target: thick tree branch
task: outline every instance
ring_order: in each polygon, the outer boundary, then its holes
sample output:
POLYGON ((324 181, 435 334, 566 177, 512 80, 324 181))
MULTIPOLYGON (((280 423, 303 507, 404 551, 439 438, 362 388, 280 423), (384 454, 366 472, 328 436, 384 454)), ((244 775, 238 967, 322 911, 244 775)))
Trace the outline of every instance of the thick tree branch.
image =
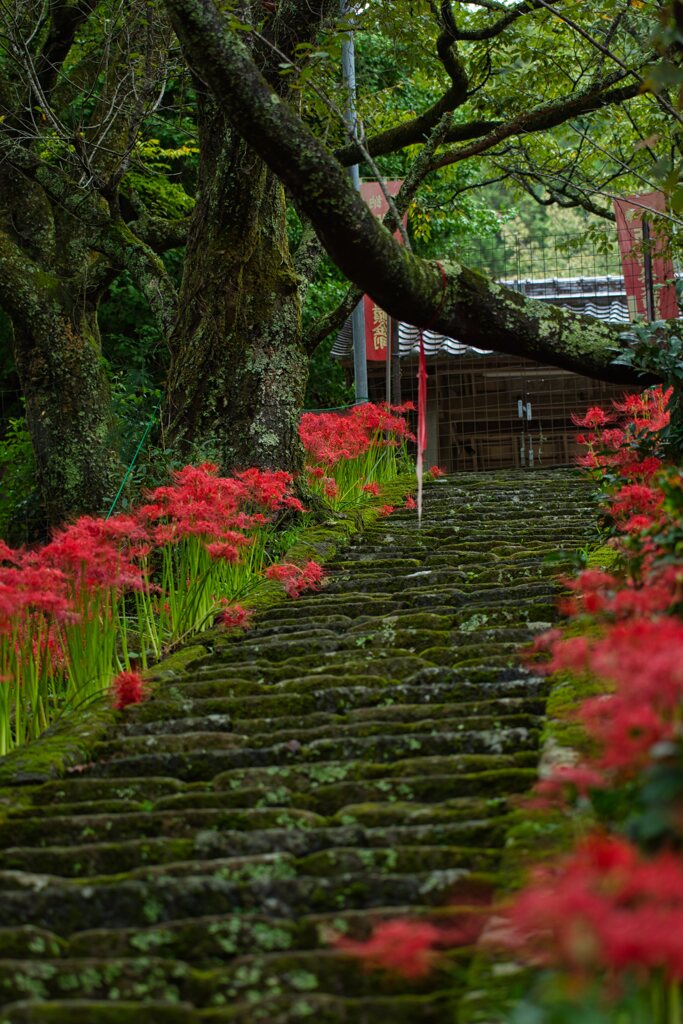
POLYGON ((182 246, 186 243, 191 219, 190 217, 171 220, 142 213, 137 219, 127 222, 130 228, 138 238, 148 245, 154 252, 159 254, 182 246))
MULTIPOLYGON (((431 130, 445 112, 443 98, 424 113, 402 124, 366 139, 363 144, 372 157, 376 157, 396 152, 408 146, 424 142, 428 137, 431 130)), ((444 141, 448 143, 464 142, 482 137, 504 124, 498 120, 476 120, 461 124, 452 125, 444 141)), ((350 166, 363 160, 363 151, 357 144, 352 143, 335 150, 335 157, 343 166, 350 166)))
POLYGON ((519 18, 544 6, 537 0, 526 0, 511 9, 499 19, 490 25, 479 29, 460 29, 454 24, 454 38, 460 41, 484 41, 495 38, 519 18))
POLYGON ((122 220, 113 222, 102 234, 100 249, 110 260, 113 266, 118 266, 129 271, 133 279, 146 297, 152 313, 160 326, 166 338, 170 337, 177 314, 177 293, 162 261, 152 248, 135 235, 131 227, 122 220))
POLYGON ((635 382, 639 377, 631 368, 611 365, 621 328, 529 299, 515 291, 493 283, 480 274, 452 261, 435 262, 419 259, 401 247, 374 217, 354 190, 344 169, 310 132, 294 112, 273 93, 255 65, 243 41, 227 29, 211 0, 166 0, 188 62, 212 90, 238 132, 281 179, 313 223, 326 250, 350 280, 396 318, 457 337, 464 342, 514 354, 608 380, 635 382))
POLYGON ((0 306, 13 320, 26 325, 31 329, 40 330, 50 329, 53 316, 51 297, 58 285, 58 280, 45 273, 43 269, 25 253, 8 232, 0 229, 0 263, 2 270, 0 277, 0 306))
POLYGON ((304 348, 308 354, 312 355, 321 343, 331 334, 339 330, 349 317, 363 297, 363 291, 354 285, 351 285, 341 301, 336 307, 318 319, 305 334, 303 340, 304 348))
POLYGON ((434 162, 433 167, 437 168, 454 164, 489 151, 506 139, 517 135, 549 130, 579 116, 613 104, 619 104, 640 94, 641 89, 638 83, 616 88, 609 87, 624 77, 622 73, 618 72, 608 76, 598 85, 593 84, 583 91, 537 107, 530 111, 521 113, 509 121, 500 125, 478 141, 468 146, 444 153, 434 162))
MULTIPOLYGON (((413 144, 426 141, 433 130, 440 122, 445 114, 453 112, 467 100, 469 82, 464 65, 457 52, 456 40, 453 34, 454 27, 448 2, 442 5, 441 28, 436 44, 437 54, 451 81, 450 86, 439 100, 421 114, 400 125, 381 133, 370 140, 364 140, 362 147, 354 143, 338 150, 336 154, 338 160, 346 166, 361 162, 366 156, 364 149, 371 158, 396 151, 413 144)), ((478 122, 473 129, 478 132, 482 122, 478 122)), ((466 134, 457 138, 479 137, 466 134)), ((462 126, 466 130, 472 126, 462 126)))
MULTIPOLYGON (((420 185, 428 173, 433 155, 450 128, 451 115, 447 113, 433 131, 426 145, 422 148, 410 169, 393 204, 393 208, 388 211, 384 219, 384 226, 393 233, 397 230, 400 219, 408 210, 420 185)), ((357 303, 361 300, 363 292, 352 285, 338 306, 312 325, 304 339, 304 346, 309 353, 313 352, 332 331, 339 329, 351 314, 357 303)))
POLYGON ((75 3, 66 1, 54 0, 50 4, 50 28, 36 65, 36 76, 41 89, 46 96, 54 86, 62 66, 73 44, 79 29, 90 16, 98 5, 99 0, 79 0, 75 3))

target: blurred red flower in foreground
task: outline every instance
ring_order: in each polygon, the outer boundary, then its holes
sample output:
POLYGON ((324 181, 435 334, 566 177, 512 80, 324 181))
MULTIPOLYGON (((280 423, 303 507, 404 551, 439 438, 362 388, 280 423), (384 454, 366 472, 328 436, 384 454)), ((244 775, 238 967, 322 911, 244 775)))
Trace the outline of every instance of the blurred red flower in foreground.
POLYGON ((683 979, 683 865, 674 853, 664 852, 648 859, 624 839, 595 835, 585 840, 570 856, 554 865, 537 869, 530 884, 516 899, 509 911, 509 932, 497 935, 497 941, 531 955, 537 963, 580 971, 597 968, 618 971, 633 969, 664 973, 670 979, 683 979))
MULTIPOLYGON (((487 920, 487 915, 474 910, 450 925, 438 925, 419 919, 393 919, 377 925, 369 939, 360 942, 343 936, 337 937, 334 944, 340 952, 362 959, 367 969, 381 968, 409 978, 425 977, 436 965, 441 951, 472 944, 478 939, 487 920)), ((477 897, 473 897, 473 904, 482 904, 482 909, 487 905, 477 897)))
POLYGON ((427 922, 396 919, 378 925, 370 939, 366 941, 356 941, 342 937, 337 940, 336 945, 339 950, 364 961, 368 968, 383 968, 394 971, 406 977, 419 977, 428 974, 433 967, 436 955, 434 948, 440 939, 440 932, 437 927, 427 922))

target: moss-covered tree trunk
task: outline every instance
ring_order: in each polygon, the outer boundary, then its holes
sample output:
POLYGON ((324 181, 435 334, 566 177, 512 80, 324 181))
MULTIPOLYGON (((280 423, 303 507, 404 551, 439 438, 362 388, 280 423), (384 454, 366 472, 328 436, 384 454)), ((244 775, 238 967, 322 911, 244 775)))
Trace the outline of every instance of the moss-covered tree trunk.
POLYGON ((111 447, 110 399, 108 384, 101 359, 94 311, 80 310, 75 317, 53 308, 42 332, 15 328, 15 361, 26 404, 26 416, 35 454, 39 485, 47 523, 55 525, 85 512, 97 513, 105 510, 121 478, 121 467, 111 447))
POLYGON ((46 524, 57 525, 82 513, 102 512, 122 476, 118 460, 111 447, 111 414, 108 381, 101 355, 96 313, 98 289, 89 287, 63 263, 58 266, 52 251, 59 249, 68 255, 69 243, 77 249, 78 235, 61 233, 57 240, 50 232, 53 221, 47 216, 42 222, 23 221, 21 237, 5 229, 0 219, 0 303, 12 320, 14 359, 26 405, 26 415, 35 455, 39 485, 46 524))
POLYGON ((297 469, 300 460, 297 427, 306 384, 307 362, 301 339, 301 314, 299 288, 288 245, 285 195, 281 183, 238 135, 231 132, 223 115, 211 101, 204 100, 200 110, 201 156, 199 193, 188 244, 179 304, 180 311, 172 346, 173 353, 167 407, 172 442, 184 458, 211 457, 226 471, 254 465, 264 468, 297 469))

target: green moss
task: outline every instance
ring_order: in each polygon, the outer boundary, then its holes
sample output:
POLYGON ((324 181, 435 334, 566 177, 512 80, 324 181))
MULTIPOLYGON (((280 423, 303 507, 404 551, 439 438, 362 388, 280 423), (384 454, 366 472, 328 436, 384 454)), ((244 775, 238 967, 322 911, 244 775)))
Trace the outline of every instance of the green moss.
POLYGON ((0 759, 0 786, 35 784, 57 777, 71 767, 87 760, 94 743, 105 735, 106 731, 116 719, 116 712, 98 705, 84 710, 65 715, 37 740, 28 746, 20 747, 0 759))

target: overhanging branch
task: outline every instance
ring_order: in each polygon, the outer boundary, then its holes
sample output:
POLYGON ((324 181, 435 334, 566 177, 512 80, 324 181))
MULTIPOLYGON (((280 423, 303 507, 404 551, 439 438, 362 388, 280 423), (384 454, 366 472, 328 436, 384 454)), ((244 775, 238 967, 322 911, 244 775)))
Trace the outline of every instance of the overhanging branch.
POLYGON ((166 0, 188 61, 211 89, 237 131, 278 176, 313 223, 324 247, 346 276, 392 316, 422 327, 429 327, 477 346, 515 354, 607 380, 635 382, 640 379, 631 368, 611 365, 621 328, 538 302, 487 280, 484 276, 453 261, 436 262, 420 259, 403 249, 378 222, 354 190, 345 171, 289 107, 268 86, 241 39, 226 27, 212 0, 166 0))

